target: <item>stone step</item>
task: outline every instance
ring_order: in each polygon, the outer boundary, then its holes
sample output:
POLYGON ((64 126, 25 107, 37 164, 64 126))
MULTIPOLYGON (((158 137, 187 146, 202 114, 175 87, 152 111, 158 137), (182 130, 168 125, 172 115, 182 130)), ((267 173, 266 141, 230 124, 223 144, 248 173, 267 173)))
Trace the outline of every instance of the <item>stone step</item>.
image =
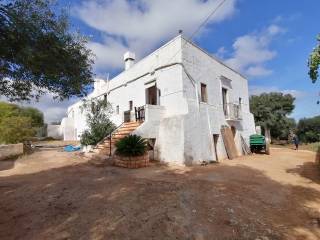
POLYGON ((135 125, 133 126, 138 126, 142 124, 142 122, 126 122, 121 125, 123 126, 130 126, 135 125))
MULTIPOLYGON (((142 123, 143 122, 127 122, 129 123, 125 123, 118 129, 112 134, 111 141, 111 150, 113 154, 116 149, 115 144, 115 143, 126 136, 130 135, 133 131, 137 129, 142 123)), ((100 155, 104 156, 105 155, 109 155, 110 151, 110 141, 109 137, 106 137, 105 139, 94 148, 91 154, 92 156, 96 155, 100 155)))
POLYGON ((113 137, 118 136, 126 136, 130 135, 131 132, 121 132, 113 134, 112 138, 113 137))
POLYGON ((136 127, 122 127, 124 128, 120 128, 113 133, 114 134, 120 132, 131 132, 137 129, 136 127))
POLYGON ((117 135, 121 135, 128 134, 132 133, 135 129, 131 130, 133 129, 129 130, 124 130, 118 131, 112 134, 112 136, 117 135))
POLYGON ((118 140, 123 138, 127 136, 128 135, 117 135, 116 137, 115 135, 112 139, 114 140, 118 140))

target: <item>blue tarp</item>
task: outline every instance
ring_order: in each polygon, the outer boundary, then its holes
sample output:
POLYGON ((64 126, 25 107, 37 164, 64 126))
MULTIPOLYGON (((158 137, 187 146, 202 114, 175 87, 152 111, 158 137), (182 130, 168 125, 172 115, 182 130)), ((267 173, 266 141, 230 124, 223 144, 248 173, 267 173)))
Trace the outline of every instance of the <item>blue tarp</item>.
POLYGON ((64 147, 64 151, 69 152, 78 151, 82 148, 80 146, 76 146, 68 145, 64 147))

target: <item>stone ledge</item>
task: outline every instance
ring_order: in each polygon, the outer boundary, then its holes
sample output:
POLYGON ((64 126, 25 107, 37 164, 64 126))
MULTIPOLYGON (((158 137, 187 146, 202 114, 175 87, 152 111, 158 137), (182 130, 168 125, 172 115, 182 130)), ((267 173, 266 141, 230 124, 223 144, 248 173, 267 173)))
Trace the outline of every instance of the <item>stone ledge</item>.
POLYGON ((0 145, 0 161, 3 160, 5 160, 22 155, 24 152, 24 148, 22 143, 17 143, 19 144, 12 144, 4 145, 0 145))
POLYGON ((150 155, 146 154, 142 156, 131 157, 127 157, 116 155, 113 157, 114 161, 114 165, 119 167, 128 168, 134 169, 139 168, 147 167, 149 164, 149 156, 150 155))

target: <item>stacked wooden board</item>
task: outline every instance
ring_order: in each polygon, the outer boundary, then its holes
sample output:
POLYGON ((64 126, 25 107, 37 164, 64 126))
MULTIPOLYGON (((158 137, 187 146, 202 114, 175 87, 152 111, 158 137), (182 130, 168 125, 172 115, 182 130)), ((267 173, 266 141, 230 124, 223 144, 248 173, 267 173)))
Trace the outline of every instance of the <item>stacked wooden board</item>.
POLYGON ((238 152, 235 143, 233 134, 231 128, 227 126, 222 126, 221 130, 221 134, 223 138, 224 143, 228 158, 230 159, 234 159, 234 158, 238 157, 238 152))

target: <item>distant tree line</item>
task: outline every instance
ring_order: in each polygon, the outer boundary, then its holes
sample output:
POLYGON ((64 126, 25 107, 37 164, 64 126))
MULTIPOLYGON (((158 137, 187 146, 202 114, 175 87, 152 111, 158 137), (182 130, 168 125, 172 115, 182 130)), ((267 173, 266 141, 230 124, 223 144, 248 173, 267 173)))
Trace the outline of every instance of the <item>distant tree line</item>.
POLYGON ((36 136, 37 132, 40 128, 44 126, 44 120, 43 113, 37 109, 30 107, 22 107, 15 104, 4 102, 0 102, 0 144, 18 143, 28 139, 29 138, 36 136))
POLYGON ((316 116, 316 117, 300 119, 297 125, 297 134, 302 142, 309 143, 316 142, 320 142, 320 116, 316 116))
POLYGON ((269 131, 273 141, 274 140, 290 140, 290 135, 297 134, 301 142, 307 143, 316 142, 320 142, 320 116, 309 118, 305 118, 301 119, 296 123, 295 119, 288 117, 294 109, 294 102, 295 98, 289 94, 285 94, 277 92, 273 92, 269 93, 263 93, 259 95, 254 95, 250 97, 250 109, 254 116, 255 120, 255 124, 262 127, 264 131, 269 131))

